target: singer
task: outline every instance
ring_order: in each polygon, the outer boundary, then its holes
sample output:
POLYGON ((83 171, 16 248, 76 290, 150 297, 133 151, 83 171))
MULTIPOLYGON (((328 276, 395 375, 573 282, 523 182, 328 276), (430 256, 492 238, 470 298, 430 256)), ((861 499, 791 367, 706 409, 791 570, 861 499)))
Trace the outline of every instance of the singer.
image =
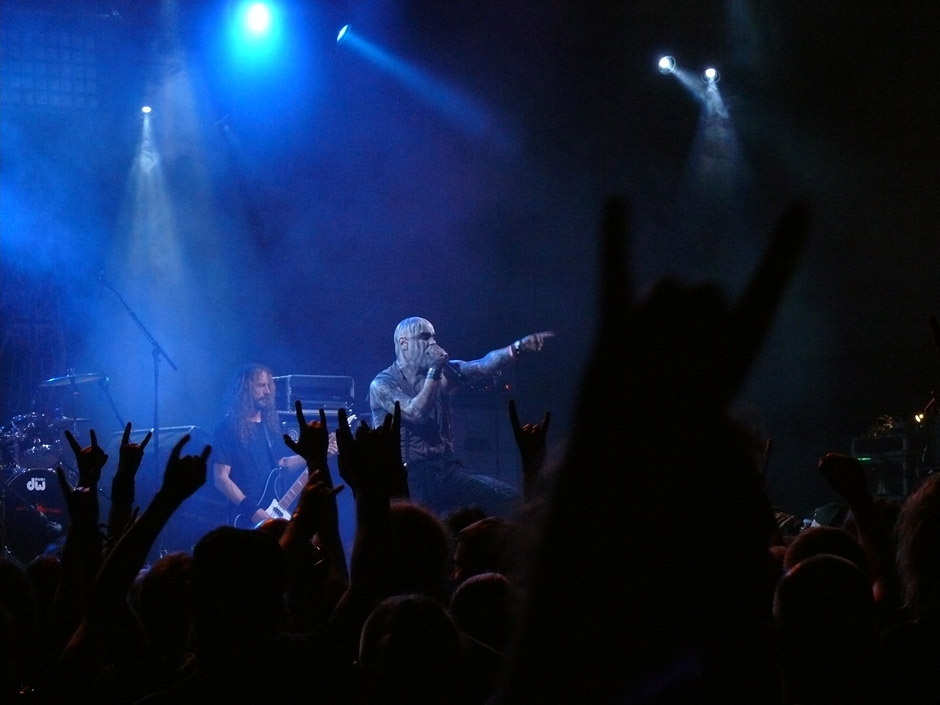
POLYGON ((464 507, 476 505, 492 516, 511 516, 518 506, 520 495, 518 490, 492 477, 466 469, 453 450, 449 396, 461 383, 474 381, 493 375, 522 355, 540 351, 552 332, 531 333, 509 345, 490 352, 480 359, 471 361, 450 360, 448 354, 436 343, 434 326, 424 318, 412 317, 401 320, 394 332, 396 361, 371 381, 369 396, 373 425, 380 426, 386 415, 394 412, 395 401, 400 403, 402 459, 407 466, 409 491, 412 500, 422 504, 440 516, 464 507))

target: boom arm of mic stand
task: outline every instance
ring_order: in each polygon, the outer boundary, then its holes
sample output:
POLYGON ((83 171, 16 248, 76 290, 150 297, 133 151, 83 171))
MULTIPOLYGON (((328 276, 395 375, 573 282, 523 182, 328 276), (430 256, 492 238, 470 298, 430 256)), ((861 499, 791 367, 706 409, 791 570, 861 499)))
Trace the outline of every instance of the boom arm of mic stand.
POLYGON ((169 357, 157 341, 143 324, 135 313, 129 306, 120 294, 106 278, 99 277, 100 281, 115 294, 131 318, 151 343, 154 363, 154 383, 153 446, 155 477, 160 477, 160 469, 158 465, 160 456, 159 425, 159 415, 158 410, 159 398, 158 394, 159 384, 159 362, 161 356, 175 370, 179 369, 169 357))
POLYGON ((162 356, 174 370, 178 370, 177 366, 168 356, 158 342, 140 320, 134 311, 129 306, 117 290, 113 286, 110 282, 102 278, 102 283, 114 293, 122 304, 131 318, 147 338, 153 347, 155 357, 162 356))

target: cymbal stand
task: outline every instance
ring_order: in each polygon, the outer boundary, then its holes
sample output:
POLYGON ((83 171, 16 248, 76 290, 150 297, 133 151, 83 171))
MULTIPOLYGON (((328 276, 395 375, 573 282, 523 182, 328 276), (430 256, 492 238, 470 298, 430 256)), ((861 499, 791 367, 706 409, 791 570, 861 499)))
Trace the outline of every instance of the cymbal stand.
POLYGON ((106 376, 99 381, 99 387, 102 393, 105 397, 111 409, 118 421, 119 428, 123 429, 126 424, 122 416, 118 410, 109 390, 109 378, 106 376))

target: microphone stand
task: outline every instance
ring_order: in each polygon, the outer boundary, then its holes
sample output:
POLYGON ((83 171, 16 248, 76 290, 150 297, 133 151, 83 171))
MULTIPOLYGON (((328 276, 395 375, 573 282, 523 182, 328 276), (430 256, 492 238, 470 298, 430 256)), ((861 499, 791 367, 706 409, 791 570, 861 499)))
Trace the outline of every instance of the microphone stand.
POLYGON ((160 478, 159 460, 160 456, 160 437, 158 393, 159 387, 159 366, 161 356, 169 364, 174 371, 178 370, 177 366, 168 356, 158 342, 144 325, 133 310, 129 306, 120 294, 108 280, 100 276, 98 280, 115 294, 131 318, 151 344, 154 370, 154 400, 153 423, 153 447, 155 478, 160 478))

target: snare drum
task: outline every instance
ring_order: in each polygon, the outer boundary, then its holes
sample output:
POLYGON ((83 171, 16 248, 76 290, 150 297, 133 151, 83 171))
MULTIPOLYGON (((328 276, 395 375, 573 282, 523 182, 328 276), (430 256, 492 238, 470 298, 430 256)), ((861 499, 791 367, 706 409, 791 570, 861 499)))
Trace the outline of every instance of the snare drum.
POLYGON ((46 468, 34 468, 17 472, 5 484, 2 490, 2 523, 4 543, 14 559, 25 565, 43 553, 56 541, 65 535, 69 519, 64 497, 54 471, 46 468))
POLYGON ((19 461, 21 466, 29 468, 53 468, 62 462, 61 444, 57 441, 49 443, 38 443, 19 452, 19 461))

